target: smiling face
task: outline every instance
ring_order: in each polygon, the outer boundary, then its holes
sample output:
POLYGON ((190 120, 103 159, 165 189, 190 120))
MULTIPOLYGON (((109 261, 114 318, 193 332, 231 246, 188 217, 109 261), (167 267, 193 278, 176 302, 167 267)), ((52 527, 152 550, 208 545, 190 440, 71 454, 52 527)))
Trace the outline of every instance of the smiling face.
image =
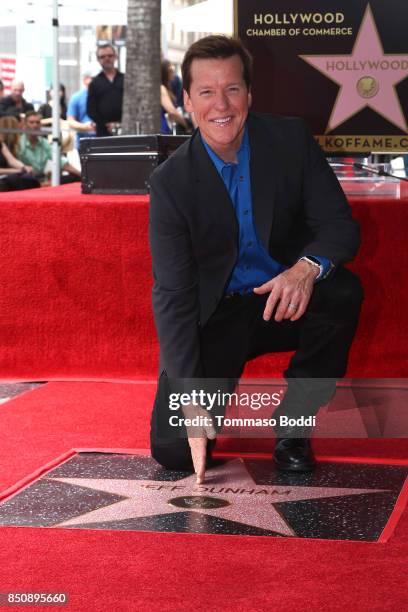
POLYGON ((243 136, 245 123, 251 103, 251 95, 247 88, 243 76, 243 66, 242 61, 237 54, 225 59, 194 59, 191 65, 191 84, 189 93, 184 90, 184 104, 187 111, 193 114, 203 137, 213 150, 225 161, 235 161, 237 152, 241 144, 243 136))

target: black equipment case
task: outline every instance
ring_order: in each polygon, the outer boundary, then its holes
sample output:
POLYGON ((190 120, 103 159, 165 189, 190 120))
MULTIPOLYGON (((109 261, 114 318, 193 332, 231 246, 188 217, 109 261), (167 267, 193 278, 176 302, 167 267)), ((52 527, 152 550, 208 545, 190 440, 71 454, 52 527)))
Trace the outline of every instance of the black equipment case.
POLYGON ((85 138, 80 139, 81 180, 82 186, 82 193, 91 194, 149 194, 149 178, 154 169, 161 163, 184 142, 188 140, 189 136, 158 135, 137 135, 85 138))

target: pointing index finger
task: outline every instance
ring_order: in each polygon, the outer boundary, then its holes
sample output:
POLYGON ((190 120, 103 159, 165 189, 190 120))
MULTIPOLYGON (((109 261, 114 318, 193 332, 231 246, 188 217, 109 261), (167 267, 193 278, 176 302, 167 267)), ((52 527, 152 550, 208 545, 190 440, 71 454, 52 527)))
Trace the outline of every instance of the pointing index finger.
POLYGON ((194 469, 197 476, 197 484, 203 484, 205 477, 206 451, 207 438, 189 438, 189 443, 191 451, 194 469))

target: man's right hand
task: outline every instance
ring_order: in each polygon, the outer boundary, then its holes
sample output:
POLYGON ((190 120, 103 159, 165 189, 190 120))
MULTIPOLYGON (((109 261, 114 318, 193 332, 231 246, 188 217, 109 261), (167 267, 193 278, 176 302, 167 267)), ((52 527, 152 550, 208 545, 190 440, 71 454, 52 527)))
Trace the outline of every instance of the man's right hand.
POLYGON ((208 411, 200 406, 191 404, 182 408, 185 419, 192 419, 197 416, 201 418, 202 425, 192 426, 186 426, 189 444, 191 451, 194 469, 197 477, 196 484, 203 484, 205 477, 205 471, 207 452, 207 439, 216 439, 216 433, 212 418, 208 411))

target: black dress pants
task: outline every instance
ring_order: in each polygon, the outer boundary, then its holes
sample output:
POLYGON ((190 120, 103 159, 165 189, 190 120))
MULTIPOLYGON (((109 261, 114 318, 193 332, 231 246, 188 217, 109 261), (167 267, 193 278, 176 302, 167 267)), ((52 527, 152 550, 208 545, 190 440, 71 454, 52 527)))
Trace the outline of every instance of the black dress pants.
MULTIPOLYGON (((316 284, 306 312, 298 321, 292 322, 288 320, 277 322, 272 318, 267 322, 263 320, 263 311, 269 294, 260 296, 252 293, 224 298, 201 331, 201 354, 205 377, 214 380, 229 379, 230 392, 241 375, 247 361, 260 355, 275 352, 296 350, 284 375, 289 385, 284 399, 274 414, 274 418, 284 414, 288 416, 315 415, 320 407, 328 402, 335 392, 335 381, 345 375, 349 350, 356 330, 363 294, 359 279, 347 269, 339 268, 326 279, 316 284), (321 379, 314 385, 310 385, 311 379, 321 379)), ((168 414, 169 381, 163 374, 159 380, 151 421, 151 454, 158 462, 169 469, 192 469, 192 463, 187 436, 166 438, 160 425, 162 414, 168 414)))

